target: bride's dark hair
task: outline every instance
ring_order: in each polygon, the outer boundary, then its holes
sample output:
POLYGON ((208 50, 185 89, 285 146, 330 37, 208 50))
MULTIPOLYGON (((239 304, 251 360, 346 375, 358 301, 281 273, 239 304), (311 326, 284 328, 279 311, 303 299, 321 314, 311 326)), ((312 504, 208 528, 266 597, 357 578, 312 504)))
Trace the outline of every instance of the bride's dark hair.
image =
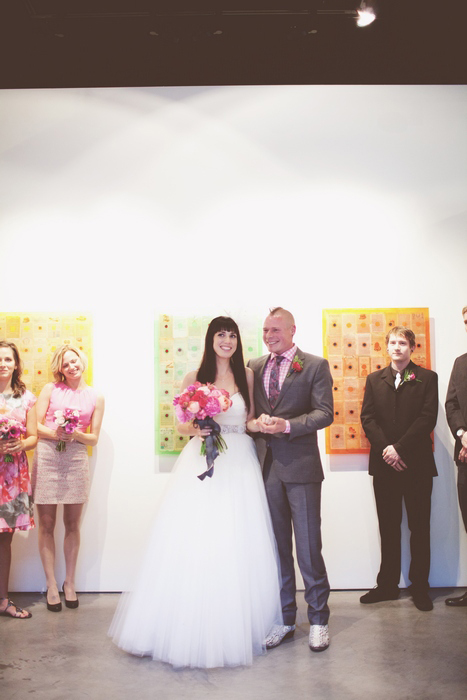
POLYGON ((243 356, 243 352, 240 334, 237 324, 232 318, 220 316, 213 319, 210 323, 206 332, 204 354, 199 368, 197 374, 197 380, 203 383, 209 382, 213 383, 215 382, 217 366, 216 361, 216 355, 213 345, 214 335, 220 331, 233 332, 237 335, 237 346, 236 350, 230 359, 230 365, 234 376, 235 382, 245 402, 248 413, 250 409, 250 402, 248 386, 243 356))

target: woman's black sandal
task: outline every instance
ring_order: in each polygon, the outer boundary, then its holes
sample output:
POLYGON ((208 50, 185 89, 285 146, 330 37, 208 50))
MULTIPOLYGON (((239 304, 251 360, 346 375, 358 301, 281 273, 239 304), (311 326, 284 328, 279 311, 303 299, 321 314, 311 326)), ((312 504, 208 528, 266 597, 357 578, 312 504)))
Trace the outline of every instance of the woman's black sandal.
MULTIPOLYGON (((10 617, 14 619, 28 619, 32 617, 32 613, 25 611, 14 603, 12 600, 8 599, 7 605, 3 611, 0 611, 0 615, 3 616, 10 617), (16 615, 12 615, 11 613, 7 612, 9 607, 14 607, 17 613, 27 612, 26 616, 16 615)), ((0 599, 1 601, 5 599, 0 599)))

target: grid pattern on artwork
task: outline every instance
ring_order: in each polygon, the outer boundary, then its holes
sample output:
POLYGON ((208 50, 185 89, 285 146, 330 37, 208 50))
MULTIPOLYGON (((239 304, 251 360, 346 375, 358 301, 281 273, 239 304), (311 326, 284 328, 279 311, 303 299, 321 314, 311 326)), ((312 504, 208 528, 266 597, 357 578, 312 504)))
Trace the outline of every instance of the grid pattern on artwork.
MULTIPOLYGON (((173 401, 174 396, 180 393, 182 382, 187 373, 199 367, 204 349, 204 339, 211 317, 184 317, 165 314, 156 319, 155 325, 156 424, 156 454, 178 454, 188 441, 189 437, 180 435, 176 429, 176 422, 173 401)), ((245 362, 260 355, 262 347, 259 322, 252 320, 243 323, 240 328, 245 362)))
POLYGON ((92 318, 88 315, 24 313, 0 313, 0 339, 15 343, 18 348, 23 364, 23 371, 22 378, 28 389, 38 396, 41 390, 46 383, 55 381, 50 368, 50 363, 56 349, 63 344, 71 344, 84 352, 88 359, 88 367, 86 371, 86 382, 92 385, 92 318))
POLYGON ((369 444, 360 425, 360 415, 366 379, 367 375, 388 365, 390 360, 386 352, 385 337, 390 329, 397 326, 407 327, 414 331, 416 339, 416 346, 411 359, 423 367, 430 368, 429 310, 425 308, 404 308, 392 309, 324 309, 323 314, 323 332, 324 356, 328 359, 333 378, 334 412, 334 423, 326 429, 326 450, 328 454, 369 453, 369 444))

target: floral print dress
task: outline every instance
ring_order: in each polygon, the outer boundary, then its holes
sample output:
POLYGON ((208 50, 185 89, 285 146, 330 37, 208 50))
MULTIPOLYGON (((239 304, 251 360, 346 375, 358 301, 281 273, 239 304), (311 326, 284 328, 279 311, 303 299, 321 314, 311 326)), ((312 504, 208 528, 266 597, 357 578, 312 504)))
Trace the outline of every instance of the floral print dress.
MULTIPOLYGON (((34 527, 32 494, 27 457, 25 451, 12 454, 13 462, 5 461, 6 455, 0 455, 0 532, 13 532, 19 530, 28 530, 34 527)), ((16 420, 26 426, 27 414, 36 401, 36 397, 27 389, 22 396, 16 398, 11 395, 0 394, 0 414, 16 420)))

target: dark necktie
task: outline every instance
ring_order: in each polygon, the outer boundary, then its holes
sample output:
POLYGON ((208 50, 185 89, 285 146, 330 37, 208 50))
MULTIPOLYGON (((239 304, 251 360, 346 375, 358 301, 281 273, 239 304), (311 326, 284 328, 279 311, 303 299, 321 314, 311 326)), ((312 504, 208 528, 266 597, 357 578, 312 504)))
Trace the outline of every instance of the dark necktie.
POLYGON ((275 405, 280 392, 279 385, 280 364, 284 358, 280 355, 275 357, 275 361, 272 366, 269 381, 269 402, 272 409, 275 405))

